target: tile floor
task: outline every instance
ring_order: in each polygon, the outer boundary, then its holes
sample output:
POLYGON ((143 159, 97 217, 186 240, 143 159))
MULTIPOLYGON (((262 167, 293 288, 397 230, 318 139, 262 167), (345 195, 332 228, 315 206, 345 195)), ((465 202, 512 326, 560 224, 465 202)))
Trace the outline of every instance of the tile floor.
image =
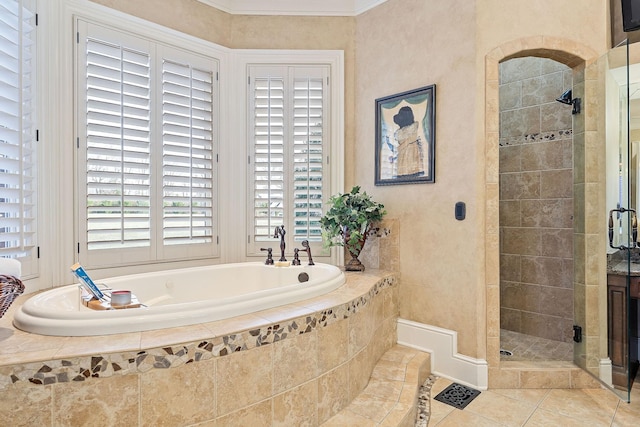
POLYGON ((501 329, 500 334, 500 348, 514 353, 510 356, 501 355, 501 361, 539 361, 543 360, 566 361, 573 361, 573 343, 568 343, 541 338, 512 331, 501 329))
POLYGON ((602 389, 493 389, 484 391, 462 410, 453 407, 435 400, 434 397, 450 384, 450 380, 439 378, 434 384, 431 390, 431 407, 428 427, 458 427, 462 426, 485 427, 511 426, 544 427, 560 426, 565 427, 640 427, 640 387, 636 387, 632 392, 630 404, 622 401, 609 390, 602 389))

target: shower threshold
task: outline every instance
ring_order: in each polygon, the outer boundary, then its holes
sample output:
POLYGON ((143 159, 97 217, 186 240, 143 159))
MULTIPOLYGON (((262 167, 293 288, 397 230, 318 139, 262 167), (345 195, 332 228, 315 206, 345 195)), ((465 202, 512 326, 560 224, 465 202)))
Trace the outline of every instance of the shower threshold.
POLYGON ((542 338, 507 330, 501 328, 500 341, 500 352, 501 360, 510 361, 573 361, 573 343, 553 340, 542 338))

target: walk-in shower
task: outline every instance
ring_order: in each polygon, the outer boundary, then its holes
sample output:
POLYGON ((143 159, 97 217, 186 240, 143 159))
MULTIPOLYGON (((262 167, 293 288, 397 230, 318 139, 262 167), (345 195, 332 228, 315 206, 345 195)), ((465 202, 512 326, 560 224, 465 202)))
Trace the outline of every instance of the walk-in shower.
POLYGON ((525 57, 508 60, 500 64, 500 272, 501 360, 558 360, 571 361, 573 357, 573 148, 572 112, 580 112, 580 100, 571 97, 572 69, 562 64, 547 58, 525 57), (573 105, 573 109, 567 109, 563 104, 573 105))

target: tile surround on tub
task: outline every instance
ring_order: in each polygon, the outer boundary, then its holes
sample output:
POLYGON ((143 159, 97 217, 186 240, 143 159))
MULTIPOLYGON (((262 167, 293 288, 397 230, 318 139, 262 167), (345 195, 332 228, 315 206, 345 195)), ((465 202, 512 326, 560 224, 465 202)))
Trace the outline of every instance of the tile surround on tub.
MULTIPOLYGON (((261 312, 254 314, 259 320, 247 315, 248 320, 259 324, 252 324, 250 329, 243 330, 241 321, 235 326, 239 332, 212 335, 200 325, 189 326, 141 333, 141 338, 135 338, 136 333, 94 337, 63 338, 66 347, 73 350, 59 349, 57 353, 65 356, 41 362, 25 360, 19 365, 14 364, 12 356, 7 358, 10 363, 5 363, 5 355, 0 350, 0 388, 7 383, 7 377, 11 378, 10 382, 29 381, 35 384, 49 384, 57 382, 80 381, 84 378, 120 375, 178 366, 187 363, 223 356, 280 341, 299 334, 307 333, 319 327, 325 327, 340 319, 346 319, 357 314, 383 289, 393 285, 396 279, 391 275, 387 275, 364 294, 351 298, 370 285, 366 280, 354 280, 332 293, 303 302, 296 309, 304 309, 308 303, 317 310, 297 318, 290 318, 290 314, 298 311, 290 306, 284 306, 280 312, 281 321, 273 321, 278 317, 276 309, 270 309, 267 319, 260 317, 261 312), (128 351, 113 352, 113 346, 103 341, 122 342, 123 337, 129 347, 128 351), (146 335, 153 336, 157 346, 153 348, 136 347, 134 343, 143 342, 146 335), (176 344, 189 336, 190 329, 196 329, 196 335, 203 336, 185 344, 176 344), (317 309, 325 301, 331 303, 352 299, 321 310, 317 309), (167 343, 158 345, 165 337, 167 343)), ((36 335, 27 333, 26 339, 32 341, 36 335)), ((368 274, 367 278, 375 277, 368 274)))
MULTIPOLYGON (((142 425, 154 422, 161 412, 181 426, 215 419, 220 422, 250 416, 249 407, 264 406, 265 402, 280 408, 296 395, 294 390, 310 390, 317 407, 317 422, 321 423, 345 406, 366 384, 375 363, 388 348, 395 343, 394 334, 398 311, 396 278, 393 274, 377 271, 368 271, 364 273, 347 273, 347 283, 334 292, 277 310, 273 309, 224 321, 164 330, 102 337, 64 337, 54 341, 14 329, 5 317, 0 321, 0 408, 17 403, 12 401, 19 396, 38 400, 32 405, 21 405, 21 411, 10 417, 32 417, 24 412, 48 410, 54 403, 68 405, 61 393, 62 388, 69 388, 74 396, 103 385, 111 392, 121 384, 134 384, 135 398, 139 402, 132 416, 142 425), (262 374, 271 373, 271 379, 259 375, 264 387, 259 399, 246 402, 222 397, 245 382, 227 377, 231 364, 246 359, 245 355, 265 364, 262 374), (192 400, 200 396, 212 405, 197 405, 187 399, 182 406, 192 408, 192 416, 170 408, 152 391, 172 378, 181 378, 192 400), (290 361, 295 354, 296 359, 314 357, 304 365, 309 374, 300 374, 298 362, 290 361), (54 352, 42 352, 38 337, 56 346, 54 352), (344 377, 346 373, 361 375, 362 379, 344 377), (29 345, 33 345, 37 351, 29 353, 29 345), (331 342, 341 340, 333 348, 331 342)), ((51 409, 52 419, 43 420, 43 425, 65 425, 64 414, 51 409)), ((273 423, 287 419, 277 410, 273 423)), ((115 406, 127 406, 116 397, 115 406)))

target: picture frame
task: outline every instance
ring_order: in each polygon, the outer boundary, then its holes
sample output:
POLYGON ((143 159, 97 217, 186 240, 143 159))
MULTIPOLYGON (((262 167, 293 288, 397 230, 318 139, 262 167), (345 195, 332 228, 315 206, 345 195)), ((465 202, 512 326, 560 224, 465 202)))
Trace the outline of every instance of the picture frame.
POLYGON ((434 83, 428 86, 376 99, 375 166, 375 185, 385 185, 431 183, 435 183, 435 103, 436 87, 434 83))

